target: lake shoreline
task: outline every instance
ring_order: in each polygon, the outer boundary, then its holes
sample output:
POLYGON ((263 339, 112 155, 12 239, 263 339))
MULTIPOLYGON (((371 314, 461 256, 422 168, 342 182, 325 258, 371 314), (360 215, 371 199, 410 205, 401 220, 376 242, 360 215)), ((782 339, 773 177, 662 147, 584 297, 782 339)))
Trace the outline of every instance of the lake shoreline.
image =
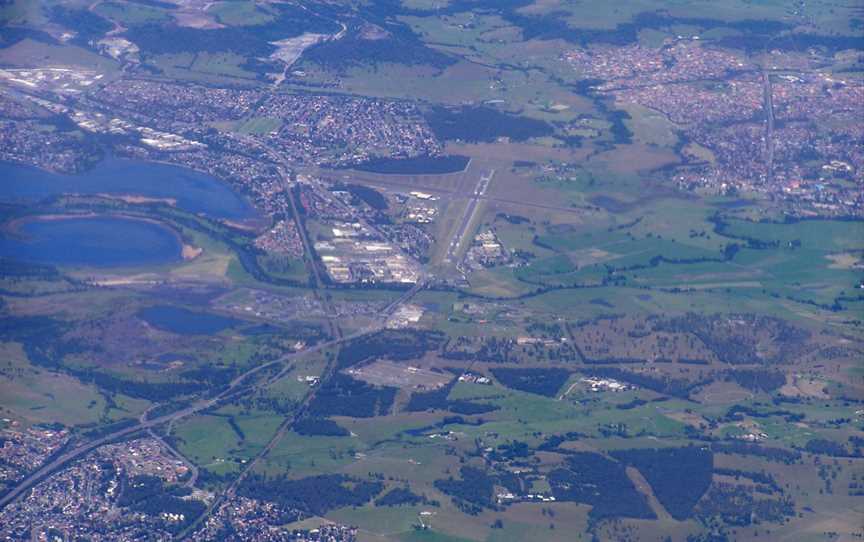
POLYGON ((0 186, 0 201, 20 205, 35 204, 42 200, 68 195, 91 196, 118 200, 133 204, 161 203, 196 214, 204 214, 216 220, 229 220, 239 223, 258 223, 267 217, 252 202, 249 198, 229 182, 202 171, 175 164, 156 161, 133 160, 113 157, 103 161, 84 173, 72 174, 58 173, 49 169, 7 161, 0 161, 0 175, 9 180, 0 186))
POLYGON ((184 261, 191 261, 198 257, 204 252, 202 248, 186 242, 180 232, 171 225, 163 221, 148 217, 121 213, 102 213, 89 212, 85 213, 76 213, 62 214, 58 213, 38 215, 31 215, 14 219, 0 225, 0 232, 12 235, 22 235, 18 230, 28 222, 39 221, 43 222, 69 220, 95 218, 111 218, 123 220, 134 220, 158 225, 172 232, 181 246, 181 256, 184 261))
POLYGON ((117 213, 103 213, 88 212, 82 213, 29 215, 12 219, 0 225, 0 239, 3 256, 26 261, 32 260, 62 267, 85 268, 120 268, 130 266, 134 267, 183 263, 195 259, 203 253, 203 249, 188 242, 174 226, 150 217, 117 213), (62 222, 79 222, 57 231, 45 231, 44 225, 62 222), (63 240, 62 235, 74 235, 67 230, 78 231, 79 237, 63 240), (69 243, 81 239, 82 243, 76 250, 69 243), (37 232, 24 231, 29 227, 35 227, 37 232), (142 228, 141 224, 149 225, 150 229, 142 228))

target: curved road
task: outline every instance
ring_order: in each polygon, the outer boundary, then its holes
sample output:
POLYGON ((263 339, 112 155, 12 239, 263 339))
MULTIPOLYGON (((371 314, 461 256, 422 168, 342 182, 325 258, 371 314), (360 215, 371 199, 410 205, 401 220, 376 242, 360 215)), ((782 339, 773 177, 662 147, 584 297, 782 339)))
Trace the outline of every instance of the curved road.
MULTIPOLYGON (((337 370, 335 357, 326 366, 319 379, 319 384, 309 392, 295 411, 284 419, 268 442, 259 453, 249 460, 227 488, 220 492, 203 513, 193 522, 175 536, 174 540, 182 540, 196 529, 215 511, 226 501, 234 497, 237 489, 243 481, 261 460, 277 445, 294 424, 298 420, 304 416, 317 391, 337 370)), ((386 323, 387 318, 402 304, 409 300, 428 284, 422 280, 381 311, 382 321, 386 323)), ((364 334, 365 333, 355 333, 351 338, 364 334)), ((330 341, 331 345, 342 341, 330 341)))
MULTIPOLYGON (((214 406, 238 391, 244 391, 241 386, 249 377, 269 368, 278 366, 298 357, 325 349, 383 329, 390 314, 426 286, 426 282, 419 282, 384 309, 379 323, 368 328, 334 339, 320 343, 302 351, 290 353, 276 360, 252 368, 234 378, 224 390, 214 397, 201 400, 183 409, 151 419, 146 418, 148 411, 141 416, 137 423, 78 446, 64 453, 33 471, 0 499, 0 509, 15 501, 24 493, 46 477, 62 467, 101 446, 144 429, 149 429, 165 423, 170 423, 214 406)), ((271 440, 276 442, 295 417, 289 416, 271 440)), ((334 373, 334 369, 332 361, 321 378, 321 382, 334 373)), ((273 379, 269 379, 249 387, 250 390, 270 383, 273 379)), ((307 396, 300 410, 304 409, 314 394, 314 391, 307 396)), ((268 445, 253 461, 257 462, 272 445, 268 445)), ((289 367, 285 367, 276 377, 282 377, 289 367)))
MULTIPOLYGON (((383 323, 337 339, 324 342, 298 352, 293 352, 278 359, 250 369, 233 379, 225 389, 217 395, 209 399, 200 400, 192 405, 169 414, 150 419, 144 417, 134 424, 78 446, 64 453, 32 472, 0 499, 0 509, 19 498, 24 492, 31 488, 45 477, 74 460, 79 458, 97 448, 119 438, 166 423, 170 423, 214 406, 234 393, 247 378, 263 370, 280 365, 297 357, 328 348, 364 335, 376 332, 383 328, 383 323)), ((250 390, 271 382, 269 379, 250 387, 250 390)))

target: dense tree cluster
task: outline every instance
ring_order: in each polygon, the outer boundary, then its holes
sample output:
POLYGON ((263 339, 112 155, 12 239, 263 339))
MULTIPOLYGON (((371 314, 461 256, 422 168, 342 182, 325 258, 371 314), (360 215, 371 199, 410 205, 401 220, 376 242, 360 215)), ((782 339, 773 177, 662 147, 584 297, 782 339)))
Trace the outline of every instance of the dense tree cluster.
POLYGON ((49 12, 52 19, 59 22, 66 27, 73 28, 77 34, 75 42, 81 44, 86 44, 88 40, 94 39, 98 39, 113 28, 113 24, 104 18, 86 9, 76 9, 58 5, 53 7, 49 12))
MULTIPOLYGON (((388 205, 386 198, 378 191, 372 188, 363 185, 353 184, 348 184, 343 187, 352 195, 353 199, 352 204, 356 204, 362 201, 368 205, 373 209, 377 211, 387 209, 388 205)), ((341 185, 336 185, 336 188, 341 188, 341 185)))
POLYGON ((350 29, 348 35, 338 40, 329 40, 311 48, 304 53, 304 60, 334 69, 343 70, 353 66, 375 64, 384 62, 411 65, 425 65, 439 68, 443 68, 455 62, 453 58, 442 52, 427 46, 406 25, 390 20, 387 23, 387 31, 373 39, 364 39, 362 28, 355 27, 350 29))
POLYGON ((350 435, 349 431, 344 428, 331 419, 318 417, 306 417, 295 422, 292 429, 299 434, 307 436, 331 436, 340 437, 350 435))
POLYGON ((522 441, 515 440, 513 441, 501 444, 489 454, 489 458, 495 461, 509 461, 517 459, 523 459, 531 456, 533 452, 528 444, 522 441))
POLYGON ((555 469, 549 473, 548 479, 554 495, 558 501, 572 501, 592 505, 590 517, 595 520, 619 517, 626 517, 652 519, 656 517, 644 497, 636 488, 626 474, 624 465, 596 453, 579 452, 568 455, 565 467, 555 469))
POLYGON ((493 493, 495 478, 486 471, 478 468, 463 466, 460 470, 461 479, 448 478, 448 479, 436 480, 434 484, 436 488, 452 497, 457 504, 461 501, 470 505, 462 509, 477 514, 482 508, 492 506, 493 493))
POLYGON ((801 422, 805 417, 805 413, 798 413, 787 410, 780 409, 774 410, 767 410, 759 408, 760 405, 757 402, 754 406, 740 405, 734 405, 728 409, 725 415, 720 419, 723 421, 743 421, 747 417, 758 418, 783 417, 788 423, 801 422))
POLYGON ((375 505, 381 507, 386 506, 388 507, 406 505, 414 505, 427 502, 427 499, 423 496, 415 494, 407 487, 399 487, 391 490, 375 500, 375 505))
POLYGON ((446 385, 434 390, 426 392, 413 392, 405 409, 410 412, 416 412, 430 410, 448 410, 457 414, 468 415, 480 414, 492 411, 497 410, 497 406, 484 403, 477 403, 466 400, 448 400, 449 393, 458 380, 454 378, 446 385))
POLYGON ((498 363, 502 363, 510 361, 516 344, 514 340, 509 338, 501 338, 492 336, 479 338, 459 337, 447 346, 442 355, 445 359, 472 361, 480 361, 498 363))
POLYGON ((567 432, 567 433, 558 435, 558 434, 547 437, 537 448, 539 451, 553 451, 565 442, 578 440, 581 437, 585 436, 577 432, 567 432))
POLYGON ((486 141, 492 141, 501 136, 520 141, 533 137, 540 137, 553 134, 553 127, 544 121, 505 113, 486 106, 463 106, 456 109, 441 107, 433 107, 426 115, 426 120, 439 139, 446 140, 459 140, 471 142, 486 141))
POLYGON ((442 344, 446 337, 443 333, 436 331, 406 330, 387 330, 371 335, 366 335, 353 340, 343 346, 338 354, 337 361, 339 368, 345 368, 353 366, 365 361, 377 358, 387 358, 397 360, 405 360, 419 358, 428 351, 436 349, 442 344))
POLYGON ((189 489, 179 487, 169 488, 164 486, 162 479, 154 476, 140 475, 123 481, 122 488, 117 504, 122 507, 126 507, 135 512, 140 512, 152 516, 158 516, 163 513, 180 514, 183 520, 168 524, 169 531, 178 532, 197 518, 205 510, 206 505, 200 500, 179 498, 189 489))
POLYGON ((769 473, 763 471, 759 472, 728 468, 715 468, 713 473, 721 475, 732 477, 736 479, 745 478, 762 485, 771 488, 773 491, 782 492, 781 488, 774 477, 769 473))
POLYGON ((637 468, 651 486, 656 497, 668 512, 677 520, 683 520, 691 516, 695 505, 708 489, 712 481, 713 455, 709 449, 693 446, 678 448, 642 449, 621 450, 613 453, 614 457, 637 468))
POLYGON ((767 460, 789 464, 795 463, 801 459, 801 454, 797 451, 774 447, 769 447, 751 443, 732 441, 730 442, 714 443, 710 446, 715 453, 721 453, 758 456, 767 460))
MULTIPOLYGON (((856 455, 845 447, 847 446, 842 443, 822 438, 816 438, 808 441, 803 449, 813 454, 826 455, 834 457, 848 457, 856 455)), ((860 448, 858 451, 860 458, 860 448)))
POLYGON ((682 316, 659 322, 655 325, 655 331, 661 331, 693 334, 723 362, 733 364, 746 364, 781 363, 802 350, 810 337, 810 333, 806 330, 791 325, 785 321, 778 318, 748 314, 720 315, 707 315, 695 313, 689 313, 682 316), (763 336, 770 339, 771 349, 766 351, 765 344, 757 339, 763 336))
POLYGON ((491 370, 496 379, 503 385, 509 388, 550 397, 554 396, 571 375, 569 370, 558 368, 495 368, 491 370))
POLYGON ((315 476, 292 480, 283 475, 275 478, 266 478, 259 475, 252 475, 245 480, 238 490, 241 495, 251 498, 273 502, 287 508, 296 509, 309 514, 322 515, 333 509, 348 506, 360 506, 366 504, 384 490, 381 482, 364 480, 338 474, 315 476))
POLYGON ((735 370, 727 372, 727 379, 736 383, 745 388, 755 392, 762 391, 770 393, 775 391, 786 384, 786 379, 785 374, 781 372, 762 369, 741 370, 735 370))
POLYGON ((754 520, 774 522, 781 522, 787 517, 795 514, 794 503, 786 498, 779 499, 761 498, 754 495, 755 489, 747 486, 719 483, 715 483, 704 497, 698 504, 695 510, 695 515, 704 521, 708 521, 714 516, 728 525, 743 526, 750 525, 754 520))
POLYGON ((388 414, 398 389, 390 387, 379 388, 354 379, 338 372, 319 389, 309 407, 310 413, 316 417, 326 417, 336 415, 359 417, 371 417, 388 414))

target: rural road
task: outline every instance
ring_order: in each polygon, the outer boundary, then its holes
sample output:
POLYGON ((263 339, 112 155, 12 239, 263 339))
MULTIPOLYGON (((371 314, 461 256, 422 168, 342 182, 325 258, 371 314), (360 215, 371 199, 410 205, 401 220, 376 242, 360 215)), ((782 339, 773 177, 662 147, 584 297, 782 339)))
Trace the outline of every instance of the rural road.
MULTIPOLYGON (((175 540, 182 540, 187 534, 192 532, 226 501, 234 496, 238 487, 253 470, 256 466, 281 440, 294 424, 298 420, 304 416, 317 391, 337 371, 336 359, 330 360, 321 375, 318 386, 309 392, 292 415, 288 416, 282 421, 273 435, 261 451, 248 461, 230 485, 224 490, 212 501, 203 514, 176 536, 175 540)), ((425 282, 418 282, 417 284, 384 309, 381 314, 384 324, 391 313, 426 286, 425 282)), ((366 333, 355 333, 349 338, 355 338, 366 333)), ((342 340, 330 341, 330 345, 337 344, 342 340)))
MULTIPOLYGON (((201 400, 183 409, 151 419, 140 419, 134 424, 78 446, 60 455, 31 473, 20 482, 0 499, 0 509, 16 500, 26 491, 50 474, 99 447, 115 440, 137 432, 181 419, 212 407, 235 392, 247 378, 263 370, 283 364, 295 358, 331 347, 383 329, 383 323, 371 327, 340 338, 320 343, 302 351, 290 353, 278 359, 253 368, 241 374, 231 381, 226 389, 210 399, 201 400)), ((251 388, 259 387, 260 383, 251 388)), ((267 380, 263 384, 271 382, 267 380)))
MULTIPOLYGON (((153 428, 165 423, 171 423, 214 406, 242 388, 242 384, 251 376, 269 368, 284 364, 298 357, 329 348, 384 329, 388 317, 401 305, 407 301, 426 286, 426 282, 419 282, 382 311, 379 323, 366 329, 328 341, 323 342, 301 351, 287 354, 278 359, 250 369, 234 378, 224 390, 210 399, 201 400, 185 408, 165 415, 150 419, 144 415, 134 424, 78 446, 62 454, 29 474, 0 499, 0 509, 15 501, 47 476, 101 446, 143 430, 153 428)), ((297 416, 287 417, 263 451, 251 461, 238 479, 239 481, 250 469, 281 437, 297 416)), ((322 375, 321 382, 323 382, 336 371, 332 361, 322 375)), ((297 414, 301 414, 314 396, 314 389, 306 398, 297 414)), ((250 387, 254 389, 261 385, 270 383, 272 378, 250 387)), ((228 491, 233 492, 237 484, 232 484, 228 491)), ((284 374, 284 369, 279 376, 284 374)))

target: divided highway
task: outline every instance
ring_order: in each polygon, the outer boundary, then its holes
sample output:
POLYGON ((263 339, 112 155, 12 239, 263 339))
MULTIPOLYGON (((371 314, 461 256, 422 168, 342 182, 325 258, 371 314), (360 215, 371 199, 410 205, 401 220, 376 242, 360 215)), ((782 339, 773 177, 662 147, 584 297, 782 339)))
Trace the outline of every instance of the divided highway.
MULTIPOLYGON (((192 405, 178 411, 151 419, 143 418, 136 423, 80 445, 63 453, 31 473, 20 482, 0 499, 0 509, 13 502, 47 476, 95 449, 101 446, 143 430, 149 429, 166 423, 170 423, 210 408, 229 398, 234 394, 252 390, 270 383, 272 378, 244 389, 243 384, 249 377, 263 370, 284 364, 301 356, 328 348, 382 330, 389 314, 398 307, 400 303, 392 306, 390 312, 384 313, 380 323, 367 329, 358 331, 346 336, 321 343, 304 350, 288 354, 278 359, 250 369, 238 376, 230 382, 227 388, 212 398, 199 400, 192 405)), ((410 290, 411 296, 423 286, 410 290)), ((411 297, 402 295, 403 303, 411 297)), ((311 400, 314 390, 306 400, 311 400)), ((286 372, 283 368, 282 375, 286 372)))

